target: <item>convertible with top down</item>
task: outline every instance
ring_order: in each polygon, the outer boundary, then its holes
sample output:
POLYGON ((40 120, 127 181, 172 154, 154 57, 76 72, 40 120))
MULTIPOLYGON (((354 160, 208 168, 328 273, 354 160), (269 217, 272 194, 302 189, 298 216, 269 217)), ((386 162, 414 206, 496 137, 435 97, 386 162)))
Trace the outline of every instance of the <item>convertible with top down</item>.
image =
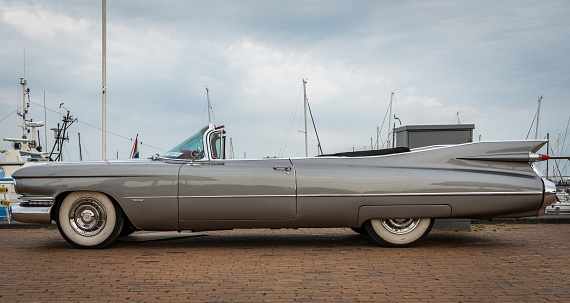
POLYGON ((535 154, 547 141, 504 141, 435 146, 414 149, 400 148, 376 151, 366 155, 350 153, 301 158, 229 159, 225 155, 225 129, 210 124, 164 154, 145 159, 85 162, 55 162, 27 164, 14 173, 15 187, 23 202, 12 206, 12 218, 17 221, 49 224, 54 220, 62 236, 72 245, 79 248, 104 248, 119 238, 138 230, 164 231, 175 230, 201 231, 244 228, 320 228, 347 227, 369 236, 380 245, 390 247, 403 247, 415 245, 428 235, 436 218, 481 218, 542 216, 546 207, 555 201, 555 184, 541 177, 532 162, 545 160, 547 156, 535 154))

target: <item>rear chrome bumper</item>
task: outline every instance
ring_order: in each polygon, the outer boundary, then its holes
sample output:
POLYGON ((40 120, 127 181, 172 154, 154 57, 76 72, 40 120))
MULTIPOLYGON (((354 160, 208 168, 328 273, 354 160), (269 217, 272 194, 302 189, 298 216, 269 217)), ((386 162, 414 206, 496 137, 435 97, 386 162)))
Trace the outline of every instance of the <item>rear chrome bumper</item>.
POLYGON ((539 209, 538 216, 540 216, 544 215, 547 207, 555 202, 556 198, 556 185, 552 182, 546 179, 547 178, 542 178, 542 179, 544 186, 544 193, 543 202, 541 208, 539 209))

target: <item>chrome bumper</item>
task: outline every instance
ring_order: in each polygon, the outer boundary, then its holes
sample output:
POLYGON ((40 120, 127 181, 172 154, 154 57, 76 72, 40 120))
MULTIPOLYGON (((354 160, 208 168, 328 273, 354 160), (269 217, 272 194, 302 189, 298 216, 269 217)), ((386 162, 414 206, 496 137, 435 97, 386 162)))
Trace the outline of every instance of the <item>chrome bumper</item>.
POLYGON ((51 218, 50 214, 52 206, 43 207, 31 206, 22 206, 18 204, 10 205, 11 214, 11 218, 16 221, 27 223, 46 224, 51 224, 51 218))
POLYGON ((555 202, 556 198, 556 187, 554 183, 550 181, 545 178, 542 178, 542 179, 544 186, 544 196, 542 205, 540 209, 539 208, 538 216, 540 216, 544 215, 547 207, 555 202))

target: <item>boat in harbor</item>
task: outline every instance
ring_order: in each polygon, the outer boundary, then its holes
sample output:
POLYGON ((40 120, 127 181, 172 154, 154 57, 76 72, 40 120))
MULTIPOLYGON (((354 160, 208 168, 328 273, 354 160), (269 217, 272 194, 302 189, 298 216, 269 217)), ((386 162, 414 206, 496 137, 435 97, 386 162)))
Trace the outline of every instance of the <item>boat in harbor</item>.
POLYGON ((9 205, 20 203, 14 190, 14 181, 11 174, 28 162, 34 162, 49 161, 42 152, 42 148, 36 137, 37 131, 36 129, 44 126, 44 121, 33 121, 27 118, 29 103, 29 94, 30 90, 26 88, 27 81, 20 77, 20 84, 22 85, 23 97, 21 112, 17 113, 22 117, 22 126, 23 134, 21 138, 3 138, 3 141, 10 142, 11 149, 0 148, 0 153, 4 154, 5 158, 4 162, 0 162, 0 199, 3 203, 0 207, 0 220, 11 220, 9 209, 9 205), (28 101, 26 104, 26 96, 28 96, 28 101), (28 138, 30 133, 32 138, 28 138))
POLYGON ((556 202, 547 207, 546 212, 547 215, 570 215, 570 186, 566 186, 562 187, 557 185, 556 198, 556 202))

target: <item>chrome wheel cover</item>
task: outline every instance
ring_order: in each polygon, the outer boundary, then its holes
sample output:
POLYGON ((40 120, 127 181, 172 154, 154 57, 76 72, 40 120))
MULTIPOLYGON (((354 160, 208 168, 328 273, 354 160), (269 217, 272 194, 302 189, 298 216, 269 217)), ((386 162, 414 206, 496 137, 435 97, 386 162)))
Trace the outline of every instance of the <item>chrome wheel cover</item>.
POLYGON ((93 198, 81 198, 74 202, 71 207, 69 213, 69 222, 74 231, 80 235, 89 237, 94 236, 101 232, 105 226, 107 221, 107 213, 105 208, 101 202, 93 198))
POLYGON ((406 234, 414 230, 418 225, 421 219, 382 219, 381 222, 385 229, 391 233, 399 235, 406 234))

